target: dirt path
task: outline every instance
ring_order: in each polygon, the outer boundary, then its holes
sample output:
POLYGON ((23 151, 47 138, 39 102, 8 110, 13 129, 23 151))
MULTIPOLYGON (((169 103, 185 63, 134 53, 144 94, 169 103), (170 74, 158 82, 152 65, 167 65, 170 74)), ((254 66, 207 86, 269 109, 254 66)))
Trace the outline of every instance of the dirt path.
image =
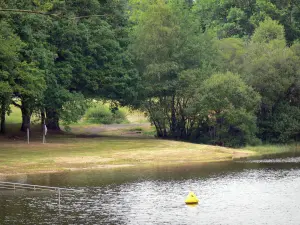
POLYGON ((134 123, 132 124, 120 124, 100 125, 92 125, 72 126, 71 129, 72 133, 82 135, 84 134, 89 135, 112 135, 129 136, 136 135, 134 136, 139 136, 143 135, 143 132, 152 130, 150 123, 134 123))
POLYGON ((145 128, 150 126, 150 124, 149 123, 146 123, 142 124, 119 124, 101 125, 95 125, 88 130, 91 132, 97 133, 101 132, 105 132, 117 130, 133 130, 139 128, 145 128))

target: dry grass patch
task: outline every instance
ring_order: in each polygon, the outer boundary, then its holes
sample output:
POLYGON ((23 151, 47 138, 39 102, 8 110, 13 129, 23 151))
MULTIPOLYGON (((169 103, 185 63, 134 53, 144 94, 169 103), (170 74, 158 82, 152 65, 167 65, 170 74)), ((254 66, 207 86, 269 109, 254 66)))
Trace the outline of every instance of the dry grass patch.
POLYGON ((78 163, 107 163, 112 161, 115 159, 111 158, 96 157, 90 156, 82 156, 80 157, 77 156, 73 157, 56 157, 53 159, 55 162, 56 163, 63 163, 67 164, 78 163))
POLYGON ((135 165, 135 166, 144 165, 186 163, 197 163, 230 160, 235 156, 247 156, 253 152, 235 150, 221 147, 188 143, 184 142, 165 140, 159 140, 151 138, 127 137, 111 137, 77 138, 74 136, 58 136, 49 137, 49 143, 45 144, 35 141, 29 144, 29 145, 21 141, 12 141, 2 139, 0 150, 0 173, 8 174, 9 173, 28 173, 51 172, 81 169, 96 169, 113 168, 122 166, 135 165))

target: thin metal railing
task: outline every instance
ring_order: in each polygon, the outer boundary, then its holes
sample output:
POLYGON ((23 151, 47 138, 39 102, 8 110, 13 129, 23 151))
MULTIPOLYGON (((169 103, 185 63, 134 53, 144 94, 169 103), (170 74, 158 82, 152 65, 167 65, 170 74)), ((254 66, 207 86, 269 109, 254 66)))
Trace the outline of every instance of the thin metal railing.
POLYGON ((6 182, 0 182, 0 189, 11 190, 23 189, 24 190, 35 190, 33 191, 40 190, 57 191, 58 193, 58 204, 60 207, 61 193, 63 191, 71 191, 82 192, 82 190, 71 189, 65 188, 55 187, 47 186, 35 185, 18 183, 6 182))
POLYGON ((4 182, 0 182, 0 188, 4 189, 8 189, 13 190, 19 189, 36 190, 42 190, 59 191, 80 191, 80 190, 64 188, 57 187, 45 186, 38 185, 24 184, 20 183, 4 182))

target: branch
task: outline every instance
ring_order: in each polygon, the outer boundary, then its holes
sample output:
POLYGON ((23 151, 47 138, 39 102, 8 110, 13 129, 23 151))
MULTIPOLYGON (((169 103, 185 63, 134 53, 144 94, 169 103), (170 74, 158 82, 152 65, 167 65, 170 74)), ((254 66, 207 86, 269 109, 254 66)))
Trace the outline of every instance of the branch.
POLYGON ((70 18, 71 19, 79 19, 84 18, 97 17, 104 17, 107 15, 91 15, 89 16, 82 16, 70 18))
POLYGON ((17 107, 20 108, 21 108, 21 105, 17 103, 14 101, 12 101, 12 104, 17 107))
POLYGON ((48 13, 40 11, 25 10, 15 9, 0 9, 0 11, 4 12, 8 12, 23 13, 34 14, 38 14, 48 16, 52 16, 57 17, 60 15, 48 13))
MULTIPOLYGON (((69 17, 58 15, 60 14, 53 14, 45 12, 39 11, 26 10, 14 9, 0 9, 0 13, 1 11, 4 12, 9 12, 20 13, 37 14, 47 16, 59 17, 69 19, 67 18, 69 17)), ((91 15, 87 16, 82 16, 69 18, 70 19, 78 19, 94 17, 104 17, 107 15, 91 15)))

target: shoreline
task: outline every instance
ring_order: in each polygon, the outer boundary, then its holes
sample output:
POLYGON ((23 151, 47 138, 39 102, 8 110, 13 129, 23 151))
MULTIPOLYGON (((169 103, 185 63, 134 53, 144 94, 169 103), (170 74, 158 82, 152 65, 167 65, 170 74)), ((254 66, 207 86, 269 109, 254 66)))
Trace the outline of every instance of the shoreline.
POLYGON ((164 161, 141 161, 137 163, 128 163, 126 162, 118 164, 108 164, 110 163, 101 164, 89 165, 85 162, 76 162, 76 167, 72 166, 73 165, 62 167, 58 167, 46 168, 38 167, 38 163, 36 166, 33 163, 32 166, 36 168, 33 171, 32 169, 29 170, 25 168, 29 165, 20 165, 12 171, 5 171, 5 169, 0 167, 0 179, 10 177, 24 175, 52 174, 57 173, 65 173, 77 171, 81 172, 84 171, 102 171, 118 169, 127 168, 139 169, 141 168, 164 167, 173 167, 189 165, 202 165, 206 164, 228 162, 232 162, 237 159, 244 159, 250 156, 255 156, 255 152, 246 152, 234 150, 233 149, 232 156, 227 157, 228 151, 225 150, 224 153, 226 156, 208 160, 194 160, 180 159, 164 161))
POLYGON ((103 165, 95 167, 79 168, 68 168, 61 170, 39 170, 28 172, 5 173, 0 173, 0 180, 1 182, 1 178, 7 178, 16 176, 29 175, 55 174, 62 173, 66 173, 78 171, 78 172, 91 171, 104 171, 117 169, 130 168, 134 169, 155 168, 159 167, 161 168, 165 168, 189 166, 200 166, 212 164, 217 163, 221 163, 232 162, 235 160, 225 159, 223 160, 216 161, 198 162, 194 161, 188 162, 182 162, 182 161, 166 163, 162 164, 131 164, 109 165, 103 165))
POLYGON ((247 159, 279 156, 286 154, 296 154, 300 153, 300 147, 297 145, 270 145, 251 147, 246 147, 241 149, 237 149, 200 144, 196 144, 184 142, 143 137, 125 136, 106 136, 89 138, 85 137, 59 135, 48 138, 49 143, 43 144, 36 140, 28 145, 22 141, 15 140, 1 139, 0 160, 0 178, 28 174, 46 174, 78 171, 99 170, 99 171, 131 167, 134 168, 158 166, 167 166, 195 164, 200 165, 204 163, 229 162, 239 159, 247 159))
MULTIPOLYGON (((55 174, 73 172, 77 171, 81 172, 86 171, 102 171, 118 169, 127 168, 139 169, 143 168, 162 167, 174 167, 187 166, 185 165, 192 166, 200 166, 206 164, 220 163, 233 162, 236 160, 246 160, 259 159, 263 158, 263 159, 280 157, 288 155, 288 157, 293 157, 293 152, 287 152, 268 154, 259 154, 253 151, 251 154, 247 153, 241 152, 242 157, 234 157, 225 159, 220 159, 209 161, 183 161, 185 160, 172 161, 161 163, 162 162, 155 163, 151 162, 135 164, 106 164, 87 167, 80 167, 87 164, 81 162, 78 167, 54 168, 48 170, 42 169, 37 169, 33 171, 21 172, 22 168, 18 171, 14 172, 6 173, 0 170, 0 180, 15 176, 30 175, 55 174)), ((300 151, 299 154, 300 156, 300 151)))

